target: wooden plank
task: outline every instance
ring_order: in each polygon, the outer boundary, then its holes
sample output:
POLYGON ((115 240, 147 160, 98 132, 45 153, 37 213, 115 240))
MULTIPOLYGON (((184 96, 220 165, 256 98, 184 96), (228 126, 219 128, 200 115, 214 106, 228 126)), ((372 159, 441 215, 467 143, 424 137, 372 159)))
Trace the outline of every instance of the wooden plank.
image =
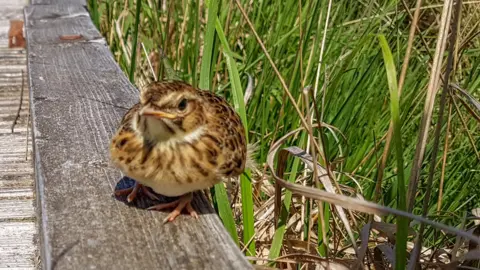
POLYGON ((31 219, 34 215, 34 211, 32 201, 30 197, 26 199, 6 200, 0 200, 0 220, 9 220, 16 219, 14 220, 23 219, 31 219))
POLYGON ((15 19, 23 20, 23 7, 28 2, 24 0, 0 0, 0 269, 35 269, 37 256, 36 247, 34 239, 36 234, 36 214, 34 208, 34 194, 33 171, 31 156, 31 143, 28 139, 27 128, 28 110, 29 106, 28 87, 23 93, 23 100, 19 101, 22 91, 22 70, 26 71, 26 54, 25 49, 8 49, 8 33, 10 26, 10 20, 15 19), (17 122, 13 134, 10 128, 15 118, 17 122), (21 102, 21 110, 18 110, 21 102), (19 114, 17 120, 17 110, 19 114))
POLYGON ((18 221, 16 222, 0 222, 0 239, 3 239, 0 242, 0 267, 11 269, 34 269, 35 262, 32 254, 35 254, 35 249, 32 243, 34 240, 33 234, 31 232, 36 230, 34 222, 24 222, 18 221))
POLYGON ((45 268, 72 269, 246 269, 252 268, 225 230, 218 217, 202 196, 195 196, 194 207, 201 213, 198 221, 184 214, 172 223, 161 223, 168 213, 143 210, 151 203, 142 198, 131 207, 112 197, 115 186, 131 184, 126 181, 118 183, 121 178, 120 172, 109 164, 108 143, 126 109, 138 101, 138 90, 132 86, 117 65, 104 42, 81 6, 69 5, 32 5, 25 10, 31 96, 37 191, 42 259, 45 268), (59 35, 81 34, 85 39, 70 41, 61 41, 59 35))
POLYGON ((34 5, 52 5, 65 4, 74 5, 87 6, 87 4, 86 0, 31 0, 31 4, 34 5))
MULTIPOLYGON (((23 15, 22 11, 24 6, 28 4, 28 0, 0 0, 0 47, 4 47, 4 48, 8 46, 8 32, 10 28, 10 20, 23 20, 23 15)), ((1 62, 1 57, 0 60, 1 62)))

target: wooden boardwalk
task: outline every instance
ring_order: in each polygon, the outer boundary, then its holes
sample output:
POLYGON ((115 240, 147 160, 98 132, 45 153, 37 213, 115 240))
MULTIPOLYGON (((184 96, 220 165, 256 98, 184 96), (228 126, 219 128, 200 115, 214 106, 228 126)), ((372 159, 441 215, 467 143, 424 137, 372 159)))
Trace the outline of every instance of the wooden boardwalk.
MULTIPOLYGON (((125 196, 113 197, 114 189, 130 187, 133 181, 125 181, 118 169, 111 165, 108 149, 109 142, 128 107, 138 102, 139 92, 129 81, 116 62, 105 41, 92 22, 86 9, 84 0, 33 0, 25 10, 26 37, 28 50, 29 87, 31 94, 31 116, 37 189, 37 212, 39 228, 39 247, 43 269, 204 269, 213 270, 253 268, 225 228, 209 202, 201 192, 195 194, 193 206, 200 216, 197 220, 185 214, 169 224, 162 223, 168 213, 161 211, 149 211, 144 209, 156 203, 141 195, 132 203, 126 203, 125 196), (80 38, 64 38, 73 35, 80 38)), ((164 203, 167 198, 159 196, 164 203)))
POLYGON ((8 32, 11 18, 23 20, 23 8, 27 1, 0 0, 0 269, 36 269, 36 251, 34 238, 36 234, 36 217, 34 209, 34 200, 35 194, 32 158, 31 133, 29 127, 29 94, 26 70, 26 53, 24 49, 8 49, 8 32), (12 131, 12 125, 16 119, 16 123, 12 131))

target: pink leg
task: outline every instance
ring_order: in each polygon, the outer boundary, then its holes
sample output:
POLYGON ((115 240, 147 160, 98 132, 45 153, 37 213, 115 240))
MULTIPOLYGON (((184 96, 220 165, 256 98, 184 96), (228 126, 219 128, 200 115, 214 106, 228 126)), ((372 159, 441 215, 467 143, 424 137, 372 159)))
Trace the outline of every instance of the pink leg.
POLYGON ((164 222, 172 222, 176 217, 180 215, 183 209, 186 209, 189 214, 194 218, 198 218, 198 214, 197 213, 193 208, 191 204, 192 198, 193 200, 193 196, 192 192, 187 194, 183 195, 177 200, 173 202, 167 203, 158 204, 148 208, 150 210, 162 210, 167 208, 176 207, 164 220, 164 222))
POLYGON ((147 187, 143 186, 142 189, 142 190, 145 194, 146 195, 152 200, 156 200, 158 201, 159 199, 154 193, 150 191, 147 187))
POLYGON ((117 196, 126 195, 128 194, 127 199, 128 202, 132 202, 136 197, 140 189, 152 200, 159 200, 159 198, 146 187, 144 185, 140 184, 137 182, 134 183, 136 184, 132 187, 125 189, 115 191, 115 195, 117 196))
POLYGON ((127 200, 128 202, 132 202, 136 197, 140 188, 143 186, 137 182, 134 183, 136 184, 132 187, 125 189, 115 191, 114 193, 117 197, 118 196, 129 194, 127 196, 127 200))

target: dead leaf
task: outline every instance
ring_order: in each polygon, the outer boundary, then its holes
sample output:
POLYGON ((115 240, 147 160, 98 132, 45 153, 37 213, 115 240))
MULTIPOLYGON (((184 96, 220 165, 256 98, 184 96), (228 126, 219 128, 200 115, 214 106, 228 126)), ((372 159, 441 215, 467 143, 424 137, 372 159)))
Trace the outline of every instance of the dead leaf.
POLYGON ((461 88, 461 87, 456 84, 450 84, 456 91, 457 89, 457 93, 459 93, 468 100, 470 104, 474 106, 479 112, 480 110, 480 102, 478 101, 466 91, 461 88))
POLYGON ((374 263, 375 269, 379 269, 377 270, 384 269, 389 269, 389 264, 393 265, 394 259, 394 254, 393 249, 389 246, 385 244, 379 244, 381 245, 377 245, 374 249, 374 263))
POLYGON ((480 249, 476 249, 478 250, 472 250, 468 252, 468 253, 464 255, 462 259, 463 261, 474 260, 479 260, 480 258, 480 249))
POLYGON ((478 226, 479 224, 480 226, 480 208, 477 208, 472 210, 472 215, 476 217, 476 219, 474 219, 474 224, 478 226))
POLYGON ((358 257, 359 263, 362 263, 366 253, 368 247, 368 243, 371 226, 371 223, 368 223, 364 225, 360 233, 361 243, 361 245, 358 252, 358 257))
POLYGON ((333 204, 337 207, 340 206, 347 209, 360 211, 365 213, 383 215, 393 214, 398 216, 402 216, 413 220, 417 220, 421 222, 448 232, 465 238, 480 244, 480 238, 467 232, 429 219, 396 209, 391 208, 367 201, 335 193, 328 192, 315 188, 288 182, 282 178, 289 152, 288 150, 281 150, 278 160, 278 169, 275 170, 274 162, 276 154, 280 147, 287 138, 304 129, 300 128, 288 133, 272 145, 267 156, 267 163, 270 170, 275 181, 276 186, 275 203, 275 220, 278 220, 278 216, 282 205, 281 198, 281 188, 285 188, 289 190, 294 194, 321 201, 333 204))

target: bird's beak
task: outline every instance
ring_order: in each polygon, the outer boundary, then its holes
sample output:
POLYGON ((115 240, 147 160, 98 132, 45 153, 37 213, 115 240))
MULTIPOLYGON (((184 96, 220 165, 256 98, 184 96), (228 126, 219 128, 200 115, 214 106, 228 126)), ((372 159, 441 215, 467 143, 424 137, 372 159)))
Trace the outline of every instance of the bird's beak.
POLYGON ((160 111, 147 110, 143 110, 141 113, 141 115, 146 116, 150 116, 154 117, 158 119, 173 119, 177 118, 176 115, 160 111))

